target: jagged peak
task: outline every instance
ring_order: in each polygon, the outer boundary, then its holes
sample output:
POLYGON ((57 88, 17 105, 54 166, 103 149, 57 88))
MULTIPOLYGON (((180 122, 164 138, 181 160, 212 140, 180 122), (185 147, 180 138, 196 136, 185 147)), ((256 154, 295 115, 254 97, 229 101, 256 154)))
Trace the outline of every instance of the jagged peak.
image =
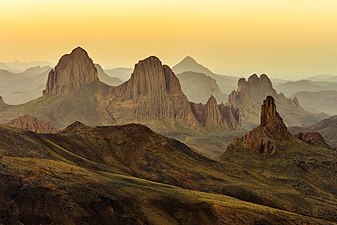
POLYGON ((276 106, 274 98, 271 96, 267 96, 263 103, 261 107, 261 119, 260 126, 264 127, 275 123, 281 123, 284 125, 282 118, 279 115, 276 109, 276 106))
POLYGON ((217 103, 216 98, 212 95, 211 95, 208 100, 206 104, 207 105, 212 104, 216 104, 217 106, 217 103))

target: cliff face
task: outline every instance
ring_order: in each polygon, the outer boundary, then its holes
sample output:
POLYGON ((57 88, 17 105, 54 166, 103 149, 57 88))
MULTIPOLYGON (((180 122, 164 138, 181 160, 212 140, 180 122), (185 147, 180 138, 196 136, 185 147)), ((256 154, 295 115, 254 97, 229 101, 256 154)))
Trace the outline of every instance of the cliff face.
POLYGON ((216 99, 212 96, 208 101, 206 105, 190 103, 182 90, 178 79, 169 67, 162 64, 157 57, 152 56, 136 64, 134 71, 131 76, 130 80, 118 87, 111 89, 109 96, 110 103, 108 110, 114 118, 117 124, 122 124, 128 122, 139 122, 164 119, 166 120, 177 121, 182 124, 192 127, 223 128, 236 129, 240 127, 240 123, 238 111, 226 106, 217 105, 216 99))
POLYGON ((228 100, 229 104, 235 108, 239 108, 242 116, 242 120, 249 124, 247 125, 248 129, 257 125, 259 120, 260 104, 266 97, 270 95, 274 98, 277 103, 280 114, 285 120, 286 124, 297 125, 304 125, 319 119, 315 116, 304 111, 296 98, 292 99, 287 98, 281 93, 279 94, 275 91, 269 78, 264 74, 259 77, 255 74, 250 76, 247 81, 242 77, 238 82, 238 88, 230 94, 228 100))
POLYGON ((240 119, 239 110, 223 104, 218 105, 215 98, 212 95, 204 106, 204 104, 199 104, 191 103, 193 112, 200 123, 207 128, 223 128, 236 129, 240 128, 240 119))
POLYGON ((241 138, 237 138, 230 146, 229 144, 227 151, 244 151, 246 150, 251 151, 265 155, 273 155, 278 151, 277 142, 278 141, 283 139, 293 137, 288 131, 282 119, 277 112, 274 98, 271 96, 267 96, 266 100, 264 100, 261 109, 260 126, 252 130, 248 134, 241 138))
POLYGON ((6 124, 7 125, 11 127, 19 128, 28 130, 39 133, 55 133, 58 131, 57 130, 52 124, 52 123, 41 120, 39 120, 35 117, 28 115, 23 115, 25 116, 21 116, 16 119, 13 120, 6 124))
POLYGON ((111 89, 109 96, 111 103, 108 110, 112 113, 117 123, 124 123, 128 121, 139 121, 157 119, 171 119, 183 121, 185 123, 193 125, 198 125, 198 124, 192 111, 191 106, 186 97, 183 93, 178 79, 177 78, 168 66, 162 64, 158 58, 153 56, 137 63, 130 79, 120 86, 111 89))
POLYGON ((158 58, 153 56, 140 61, 136 64, 130 79, 119 86, 111 87, 99 81, 97 69, 88 55, 82 48, 73 49, 71 54, 65 55, 61 58, 54 70, 50 72, 43 96, 57 96, 63 98, 55 98, 52 102, 47 98, 31 102, 16 108, 11 119, 16 118, 18 113, 41 116, 53 122, 59 129, 77 120, 92 125, 105 125, 126 124, 135 122, 145 124, 159 132, 165 133, 181 129, 188 131, 201 131, 205 126, 234 129, 239 127, 237 111, 230 107, 224 106, 218 106, 214 99, 207 104, 207 120, 201 123, 197 118, 192 109, 192 105, 182 91, 179 80, 168 66, 162 64, 158 58))
POLYGON ((85 50, 79 47, 78 47, 69 54, 62 56, 54 70, 51 70, 49 73, 47 82, 45 90, 43 91, 43 95, 46 96, 54 95, 63 96, 71 92, 78 92, 81 88, 94 82, 98 80, 98 75, 97 70, 92 61, 85 50))

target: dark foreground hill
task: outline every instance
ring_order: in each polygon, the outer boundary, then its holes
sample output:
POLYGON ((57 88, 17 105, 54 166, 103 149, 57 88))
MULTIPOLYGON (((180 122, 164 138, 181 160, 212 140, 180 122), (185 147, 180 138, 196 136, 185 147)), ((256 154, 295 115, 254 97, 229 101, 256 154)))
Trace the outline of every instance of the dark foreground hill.
MULTIPOLYGON (((257 156, 253 157, 251 163, 259 162, 256 167, 266 167, 262 172, 256 169, 248 170, 249 166, 228 160, 221 163, 211 160, 192 151, 185 145, 175 140, 164 137, 152 131, 145 126, 136 124, 108 127, 89 127, 77 122, 56 134, 39 134, 24 130, 0 126, 0 224, 173 224, 326 224, 337 219, 336 186, 335 178, 336 170, 336 154, 328 149, 313 148, 299 141, 294 150, 278 152, 268 161, 257 156), (305 162, 297 161, 300 157, 305 162)), ((241 154, 242 160, 247 157, 241 154)))

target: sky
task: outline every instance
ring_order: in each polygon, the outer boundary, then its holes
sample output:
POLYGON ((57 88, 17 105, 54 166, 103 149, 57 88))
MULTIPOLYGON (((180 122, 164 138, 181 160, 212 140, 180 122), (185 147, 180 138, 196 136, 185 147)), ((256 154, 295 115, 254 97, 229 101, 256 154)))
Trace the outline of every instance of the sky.
POLYGON ((87 0, 0 0, 0 62, 44 60, 56 64, 60 57, 79 45, 87 50, 92 59, 104 67, 132 67, 140 60, 152 55, 158 56, 163 63, 173 66, 188 55, 215 72, 231 75, 243 76, 254 73, 266 73, 272 77, 294 79, 321 74, 337 74, 337 0, 188 0, 95 0, 91 1, 87 0))

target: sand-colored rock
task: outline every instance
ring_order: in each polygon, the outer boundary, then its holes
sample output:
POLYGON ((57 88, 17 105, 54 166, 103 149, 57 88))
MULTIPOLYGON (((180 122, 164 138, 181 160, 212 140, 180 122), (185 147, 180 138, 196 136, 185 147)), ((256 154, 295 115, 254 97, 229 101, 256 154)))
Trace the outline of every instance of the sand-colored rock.
POLYGON ((207 128, 220 128, 239 129, 240 125, 239 109, 234 109, 230 106, 226 106, 222 103, 223 104, 218 105, 216 100, 212 95, 205 105, 200 103, 199 104, 191 103, 193 112, 200 123, 207 128))
POLYGON ((6 124, 7 125, 11 127, 19 128, 28 130, 39 133, 55 133, 58 131, 57 130, 53 125, 51 122, 47 122, 43 120, 40 120, 35 117, 28 115, 24 115, 19 117, 18 118, 13 120, 6 124))
POLYGON ((49 73, 47 82, 46 87, 42 94, 45 96, 54 95, 63 96, 71 92, 78 92, 81 88, 94 82, 98 80, 98 75, 97 70, 92 61, 85 50, 79 47, 78 47, 69 54, 62 56, 54 70, 51 70, 49 73))
POLYGON ((199 125, 192 111, 191 106, 187 98, 182 91, 179 81, 170 68, 162 63, 157 57, 152 56, 135 64, 135 68, 130 80, 115 88, 112 88, 109 95, 110 105, 108 109, 115 118, 117 123, 124 123, 128 121, 138 121, 158 119, 162 119, 177 120, 186 124, 197 126, 199 125))
POLYGON ((251 151, 265 155, 271 155, 275 154, 278 150, 277 142, 285 138, 289 138, 293 137, 288 131, 282 119, 277 112, 274 98, 271 96, 267 96, 266 101, 265 99, 261 108, 260 126, 254 129, 247 134, 243 137, 235 139, 233 143, 228 146, 227 151, 251 151))
POLYGON ((263 74, 259 77, 255 74, 254 74, 247 79, 241 78, 240 80, 239 78, 237 90, 235 90, 229 95, 228 100, 229 104, 235 108, 239 108, 242 118, 244 122, 243 126, 250 129, 258 125, 259 121, 260 113, 260 103, 269 95, 273 97, 277 103, 279 113, 284 119, 286 124, 293 125, 306 125, 314 123, 320 119, 318 115, 314 115, 307 112, 300 106, 298 99, 294 98, 295 99, 286 98, 282 93, 278 94, 273 87, 271 80, 269 79, 267 75, 263 74))

